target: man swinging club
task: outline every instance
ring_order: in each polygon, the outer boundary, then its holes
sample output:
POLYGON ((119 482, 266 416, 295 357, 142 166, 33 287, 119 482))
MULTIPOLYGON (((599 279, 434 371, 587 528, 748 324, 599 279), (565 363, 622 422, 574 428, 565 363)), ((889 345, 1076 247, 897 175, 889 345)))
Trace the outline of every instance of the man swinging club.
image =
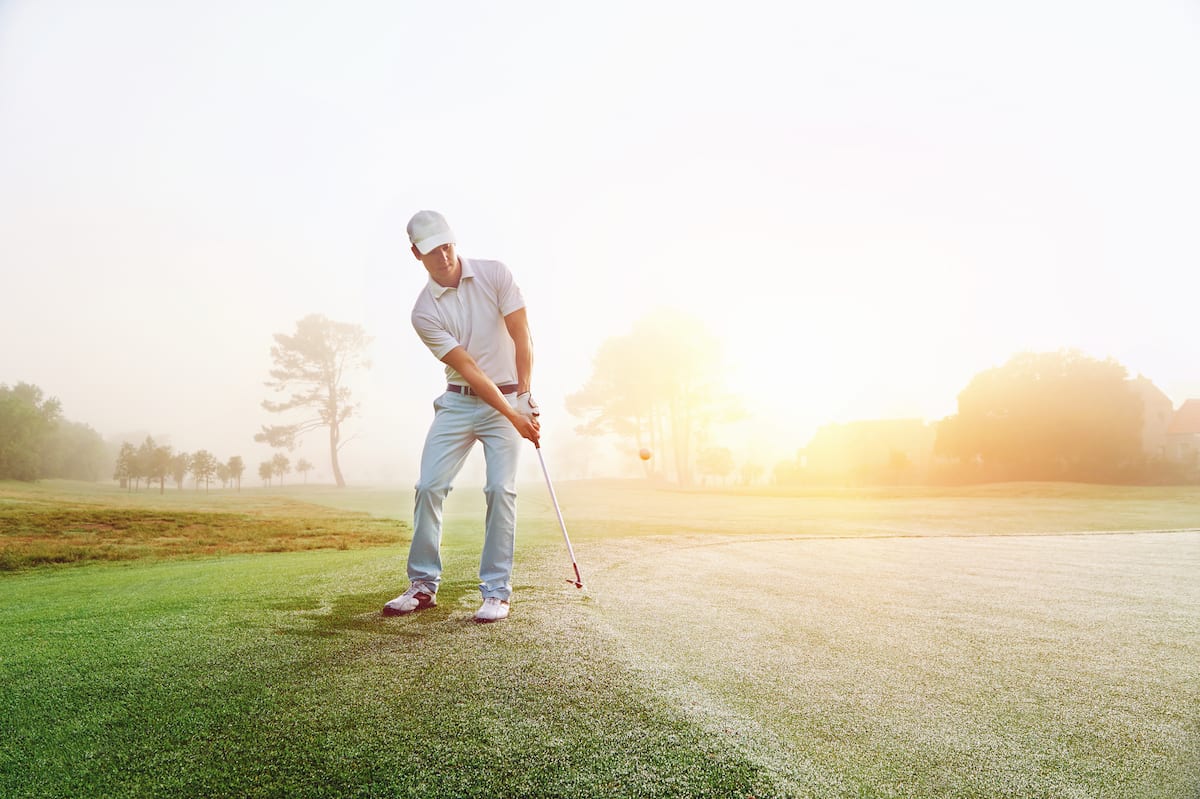
POLYGON ((497 261, 461 258, 457 255, 454 235, 441 213, 420 210, 406 226, 413 252, 430 276, 416 301, 411 318, 416 332, 435 357, 446 365, 447 389, 434 403, 435 415, 425 441, 416 491, 413 532, 407 567, 409 590, 384 605, 383 615, 403 615, 435 606, 442 569, 440 550, 443 502, 475 441, 482 441, 486 462, 486 520, 479 574, 483 603, 473 618, 480 622, 492 622, 508 617, 515 542, 515 480, 522 437, 539 444, 539 412, 530 392, 533 351, 523 296, 506 265, 497 261))

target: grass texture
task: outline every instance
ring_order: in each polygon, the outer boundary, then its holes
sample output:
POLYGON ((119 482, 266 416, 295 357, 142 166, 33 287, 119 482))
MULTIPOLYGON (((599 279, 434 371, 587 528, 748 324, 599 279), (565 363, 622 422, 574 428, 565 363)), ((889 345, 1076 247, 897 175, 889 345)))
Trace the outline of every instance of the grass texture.
POLYGON ((29 487, 9 482, 0 484, 0 571, 12 571, 41 565, 256 552, 280 552, 330 548, 345 549, 396 544, 407 535, 410 526, 404 522, 339 511, 283 497, 264 500, 260 494, 228 494, 218 498, 204 494, 177 492, 169 494, 102 491, 93 486, 69 485, 83 490, 65 494, 54 490, 55 484, 29 487))
MULTIPOLYGON (((511 619, 496 625, 474 625, 480 501, 476 491, 457 491, 446 512, 445 574, 436 609, 397 619, 380 618, 379 606, 403 589, 404 545, 306 551, 301 537, 279 535, 299 552, 150 552, 143 560, 27 568, 0 575, 0 796, 499 797, 1196 797, 1200 787, 1200 532, 1186 532, 1200 499, 1182 491, 1022 486, 1010 491, 791 496, 657 492, 633 484, 566 484, 558 489, 588 589, 580 593, 561 580, 570 571, 550 504, 532 488, 522 494, 516 592, 511 619)), ((249 517, 264 540, 303 520, 346 532, 409 513, 409 492, 319 489, 163 498, 60 484, 31 488, 0 483, 0 511, 18 517, 61 508, 172 519, 192 513, 249 517)))

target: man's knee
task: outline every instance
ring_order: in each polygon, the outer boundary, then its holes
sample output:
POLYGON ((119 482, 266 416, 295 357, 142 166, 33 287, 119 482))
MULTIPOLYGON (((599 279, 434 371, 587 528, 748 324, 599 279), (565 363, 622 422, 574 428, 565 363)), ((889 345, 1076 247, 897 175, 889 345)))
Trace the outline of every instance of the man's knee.
POLYGON ((415 487, 416 498, 418 502, 425 500, 432 500, 439 501, 444 499, 452 489, 451 485, 443 481, 432 481, 428 482, 418 482, 415 487))
POLYGON ((489 499, 494 498, 516 498, 516 493, 515 486, 511 484, 499 483, 489 483, 484 486, 484 493, 489 499))

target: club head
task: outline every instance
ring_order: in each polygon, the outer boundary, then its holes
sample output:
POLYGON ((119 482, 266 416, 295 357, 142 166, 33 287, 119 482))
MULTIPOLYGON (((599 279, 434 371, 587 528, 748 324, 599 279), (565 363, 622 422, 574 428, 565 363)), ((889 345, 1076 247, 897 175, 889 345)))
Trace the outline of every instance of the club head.
POLYGON ((567 577, 566 582, 573 585, 578 589, 582 589, 583 585, 581 581, 572 580, 567 577))

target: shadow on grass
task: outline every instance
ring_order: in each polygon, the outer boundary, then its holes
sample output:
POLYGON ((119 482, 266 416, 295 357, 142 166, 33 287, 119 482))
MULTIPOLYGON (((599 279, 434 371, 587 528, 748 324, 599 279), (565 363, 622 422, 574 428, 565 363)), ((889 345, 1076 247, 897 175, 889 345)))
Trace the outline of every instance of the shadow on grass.
POLYGON ((328 606, 311 597, 298 597, 291 601, 274 603, 271 609, 294 617, 294 621, 280 625, 278 633, 306 637, 328 638, 354 634, 399 637, 417 637, 429 635, 436 629, 445 629, 448 622, 454 627, 475 625, 472 617, 478 592, 477 585, 473 580, 444 581, 438 591, 436 607, 403 616, 383 616, 382 606, 396 595, 376 592, 336 595, 328 606), (464 614, 464 608, 470 608, 470 612, 464 614))

